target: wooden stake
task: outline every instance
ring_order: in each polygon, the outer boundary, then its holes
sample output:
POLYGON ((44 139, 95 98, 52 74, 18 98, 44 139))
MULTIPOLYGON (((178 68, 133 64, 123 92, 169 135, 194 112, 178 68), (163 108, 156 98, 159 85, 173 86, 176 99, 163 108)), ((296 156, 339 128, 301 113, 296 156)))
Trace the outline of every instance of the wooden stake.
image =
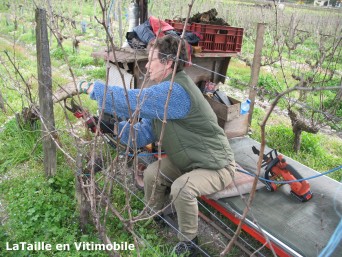
POLYGON ((257 28, 257 35, 255 44, 255 48, 252 66, 251 71, 251 78, 249 82, 249 98, 251 101, 249 113, 249 117, 248 121, 250 127, 251 124, 252 116, 253 112, 256 94, 257 92, 255 88, 257 85, 259 77, 261 63, 261 59, 263 44, 263 40, 265 28, 266 23, 258 23, 257 28))
POLYGON ((55 125, 53 108, 52 91, 51 64, 50 58, 48 37, 46 15, 46 10, 37 8, 35 17, 36 21, 36 38, 37 60, 38 73, 39 93, 40 117, 42 125, 42 129, 44 161, 44 167, 47 178, 56 174, 56 146, 53 139, 55 136, 55 125))

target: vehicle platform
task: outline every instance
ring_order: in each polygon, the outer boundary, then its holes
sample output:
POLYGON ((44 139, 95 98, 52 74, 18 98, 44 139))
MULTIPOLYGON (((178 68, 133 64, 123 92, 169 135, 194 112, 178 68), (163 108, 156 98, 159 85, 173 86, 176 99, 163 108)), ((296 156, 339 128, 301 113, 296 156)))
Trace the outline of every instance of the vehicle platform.
MULTIPOLYGON (((301 202, 290 194, 290 188, 286 185, 274 192, 270 192, 264 187, 257 191, 243 228, 247 232, 262 243, 266 243, 265 234, 270 241, 275 251, 278 256, 317 256, 327 244, 330 238, 341 220, 342 208, 342 200, 341 196, 342 184, 326 176, 320 176, 309 181, 314 197, 307 202, 301 202)), ((256 146, 260 150, 260 143, 248 137, 233 138, 229 140, 235 155, 236 162, 245 170, 255 173, 258 157, 252 151, 252 146, 256 146)), ((214 200, 202 197, 203 200, 238 225, 242 213, 246 205, 239 196, 214 200)), ((311 169, 288 157, 284 156, 287 162, 291 165, 305 178, 321 174, 316 171, 311 169)), ((340 243, 331 256, 341 256, 342 250, 342 244, 340 243)), ((266 147, 265 154, 272 150, 266 147)))

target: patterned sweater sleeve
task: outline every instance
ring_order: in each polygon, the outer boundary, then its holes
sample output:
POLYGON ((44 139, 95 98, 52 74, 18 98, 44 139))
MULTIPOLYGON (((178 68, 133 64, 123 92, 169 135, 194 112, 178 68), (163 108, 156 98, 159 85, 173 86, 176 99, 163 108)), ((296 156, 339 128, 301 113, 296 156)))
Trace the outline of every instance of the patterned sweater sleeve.
MULTIPOLYGON (((128 101, 132 112, 139 111, 139 117, 142 118, 140 122, 134 125, 134 131, 136 139, 137 147, 141 147, 150 143, 155 142, 155 140, 152 128, 152 119, 163 119, 165 107, 170 84, 168 80, 159 84, 142 90, 138 89, 133 89, 127 90, 128 101)), ((104 112, 111 114, 116 113, 118 117, 125 119, 129 117, 127 102, 124 89, 117 86, 110 86, 106 87, 102 82, 95 82, 94 89, 90 94, 90 98, 97 101, 100 109, 105 98, 105 108, 104 112), (104 93, 106 89, 106 96, 104 93)), ((167 109, 167 119, 180 119, 186 116, 190 109, 191 104, 189 95, 184 89, 183 87, 176 83, 174 83, 167 109)), ((119 124, 119 134, 121 134, 121 141, 128 145, 130 125, 125 120, 119 124)))
MULTIPOLYGON (((161 83, 142 90, 138 89, 131 89, 127 90, 127 96, 132 113, 139 110, 139 117, 150 119, 163 119, 164 115, 165 106, 169 89, 170 83, 168 80, 161 83)), ((116 86, 107 86, 106 95, 104 95, 105 89, 106 89, 104 84, 100 82, 95 82, 93 91, 90 94, 90 98, 97 101, 99 108, 102 108, 102 104, 105 98, 105 108, 104 112, 111 114, 116 113, 121 118, 129 118, 129 115, 125 93, 123 88, 116 86)), ((167 119, 180 119, 186 116, 190 109, 190 97, 183 87, 176 83, 174 83, 167 109, 167 119)))
MULTIPOLYGON (((152 129, 152 124, 150 119, 141 119, 141 121, 135 124, 133 128, 135 135, 136 144, 137 148, 139 148, 154 142, 157 140, 154 135, 152 129)), ((121 142, 127 145, 129 140, 130 126, 129 122, 125 121, 121 121, 123 122, 120 122, 118 127, 119 133, 121 140, 121 142)), ((130 139, 130 146, 132 146, 132 142, 130 139)))

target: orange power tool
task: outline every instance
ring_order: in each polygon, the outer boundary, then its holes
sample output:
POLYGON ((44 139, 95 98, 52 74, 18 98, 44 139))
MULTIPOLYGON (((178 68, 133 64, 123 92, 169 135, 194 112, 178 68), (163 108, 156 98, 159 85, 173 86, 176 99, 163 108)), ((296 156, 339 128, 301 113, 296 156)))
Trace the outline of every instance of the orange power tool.
MULTIPOLYGON (((266 188, 270 191, 276 191, 280 187, 287 183, 275 183, 271 181, 296 181, 294 182, 289 182, 291 189, 291 194, 303 203, 309 200, 314 196, 310 189, 310 185, 308 181, 303 179, 303 177, 298 173, 299 172, 286 162, 282 155, 278 154, 275 149, 266 154, 263 155, 263 160, 262 167, 266 166, 265 171, 265 180, 266 188)), ((260 152, 254 145, 252 148, 253 153, 259 156, 260 152)))

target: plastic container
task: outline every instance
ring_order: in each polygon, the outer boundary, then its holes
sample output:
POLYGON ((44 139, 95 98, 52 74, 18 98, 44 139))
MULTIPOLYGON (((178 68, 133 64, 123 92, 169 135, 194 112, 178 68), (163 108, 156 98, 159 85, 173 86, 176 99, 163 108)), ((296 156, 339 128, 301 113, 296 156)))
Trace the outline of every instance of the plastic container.
POLYGON ((240 114, 243 115, 248 113, 250 108, 250 103, 251 103, 250 99, 245 100, 247 101, 241 103, 240 110, 240 114))
MULTIPOLYGON (((198 23, 187 24, 186 31, 191 32, 196 32, 201 34, 201 38, 198 44, 202 49, 203 52, 216 52, 237 53, 241 51, 243 36, 244 29, 235 27, 215 25, 198 23)), ((182 32, 184 25, 181 21, 166 19, 165 22, 174 27, 177 32, 182 32)))

